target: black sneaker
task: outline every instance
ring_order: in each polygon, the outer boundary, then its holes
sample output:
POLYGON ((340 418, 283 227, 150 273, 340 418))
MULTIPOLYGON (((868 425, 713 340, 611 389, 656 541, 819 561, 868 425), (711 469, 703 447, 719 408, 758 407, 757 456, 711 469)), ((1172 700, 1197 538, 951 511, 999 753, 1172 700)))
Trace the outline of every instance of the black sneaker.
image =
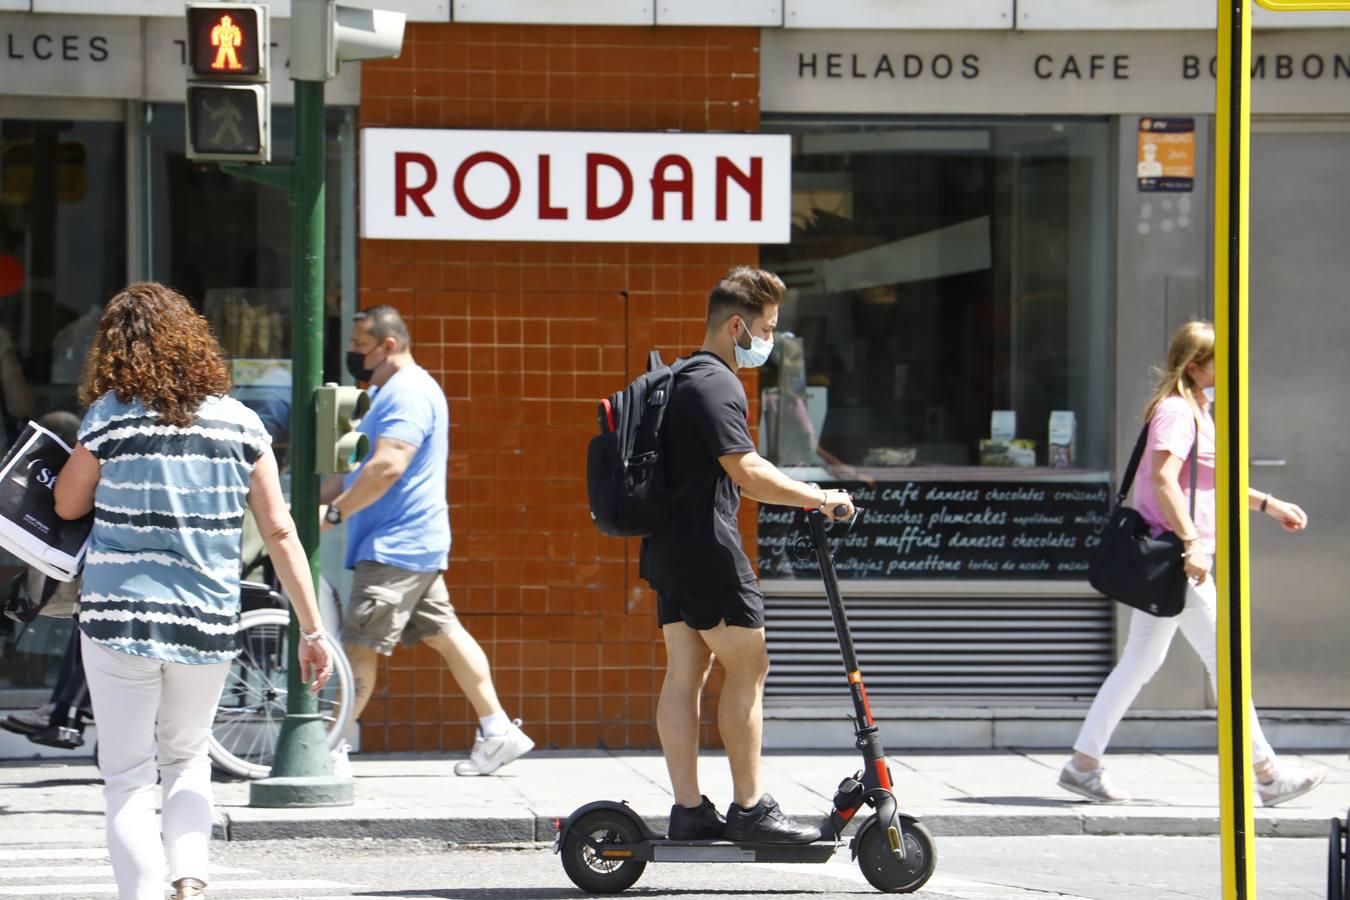
POLYGON ((726 821, 707 797, 703 795, 701 804, 694 808, 688 808, 678 804, 672 806, 668 831, 668 839, 678 841, 707 840, 717 840, 722 838, 726 821))
POLYGON ((84 745, 83 732, 85 726, 71 727, 63 724, 50 726, 33 732, 28 735, 30 742, 46 746, 63 749, 77 749, 84 745))
POLYGON ((732 802, 726 817, 725 836, 727 840, 743 843, 772 843, 801 844, 813 842, 820 838, 819 828, 794 824, 784 816, 775 800, 769 794, 764 794, 756 805, 747 809, 732 802))

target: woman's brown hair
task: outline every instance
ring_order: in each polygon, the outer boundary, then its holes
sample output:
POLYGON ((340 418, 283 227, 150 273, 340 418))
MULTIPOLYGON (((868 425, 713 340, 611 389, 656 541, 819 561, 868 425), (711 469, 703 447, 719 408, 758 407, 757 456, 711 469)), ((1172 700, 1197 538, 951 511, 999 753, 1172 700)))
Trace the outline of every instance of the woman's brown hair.
POLYGON ((84 370, 79 401, 87 406, 110 391, 123 403, 138 399, 165 424, 183 427, 191 425, 201 402, 207 397, 227 394, 232 384, 223 353, 205 320, 179 292, 156 282, 139 282, 127 286, 109 301, 102 316, 84 370))

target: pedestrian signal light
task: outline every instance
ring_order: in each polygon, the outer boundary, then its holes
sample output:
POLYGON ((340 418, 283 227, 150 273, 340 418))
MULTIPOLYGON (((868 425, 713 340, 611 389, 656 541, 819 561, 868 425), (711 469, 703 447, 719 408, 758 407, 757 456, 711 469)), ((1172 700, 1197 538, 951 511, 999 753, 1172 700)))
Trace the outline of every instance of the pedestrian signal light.
POLYGON ((316 431, 316 473, 321 474, 338 474, 351 472, 371 451, 368 436, 354 430, 370 406, 369 394, 359 388, 328 383, 318 389, 316 401, 317 426, 316 431))
POLYGON ((189 63, 193 78, 266 81, 267 77, 268 47, 267 13, 262 6, 253 4, 208 3, 188 5, 188 31, 189 63))
POLYGON ((187 155, 190 159, 264 163, 270 160, 270 91, 268 82, 269 26, 267 7, 260 4, 222 3, 189 3, 187 7, 189 80, 187 86, 187 155))

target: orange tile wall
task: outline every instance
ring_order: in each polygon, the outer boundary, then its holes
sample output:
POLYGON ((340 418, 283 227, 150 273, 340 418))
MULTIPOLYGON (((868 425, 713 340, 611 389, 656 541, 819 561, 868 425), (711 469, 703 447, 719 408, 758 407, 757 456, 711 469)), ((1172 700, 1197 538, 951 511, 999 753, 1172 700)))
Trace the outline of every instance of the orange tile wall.
MULTIPOLYGON (((449 494, 454 542, 447 582, 462 620, 487 651, 502 702, 542 747, 658 747, 653 715, 665 661, 651 595, 637 576, 637 544, 600 536, 589 522, 584 485, 585 446, 596 429, 595 404, 642 370, 648 349, 661 349, 668 360, 699 346, 708 289, 729 266, 757 263, 757 247, 713 245, 491 243, 363 240, 360 247, 359 304, 394 304, 410 321, 416 359, 439 379, 450 400, 452 422, 449 494)), ((532 129, 758 131, 758 30, 746 29, 409 24, 401 59, 363 65, 360 116, 362 126, 532 129)), ((380 669, 380 688, 362 720, 362 747, 371 750, 463 750, 471 744, 474 715, 435 653, 422 647, 400 650, 380 669)), ((715 743, 716 670, 703 715, 705 742, 715 743)), ((743 530, 753 549, 752 512, 743 509, 743 530)))

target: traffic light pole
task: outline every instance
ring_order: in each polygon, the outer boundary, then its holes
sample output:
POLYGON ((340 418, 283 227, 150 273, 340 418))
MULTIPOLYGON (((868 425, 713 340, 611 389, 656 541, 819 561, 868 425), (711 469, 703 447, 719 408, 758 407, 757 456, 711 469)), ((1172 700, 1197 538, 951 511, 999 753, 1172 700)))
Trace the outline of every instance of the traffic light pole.
MULTIPOLYGON (((317 585, 319 558, 319 484, 316 474, 315 397, 322 380, 325 213, 325 120, 324 81, 294 81, 295 152, 290 171, 290 192, 293 210, 292 390, 291 427, 291 504, 299 538, 308 559, 311 580, 317 585)), ((352 779, 333 777, 324 721, 318 713, 316 699, 301 679, 298 655, 301 631, 293 611, 290 619, 287 712, 281 731, 270 777, 250 784, 251 807, 302 807, 352 805, 353 799, 352 779)))

